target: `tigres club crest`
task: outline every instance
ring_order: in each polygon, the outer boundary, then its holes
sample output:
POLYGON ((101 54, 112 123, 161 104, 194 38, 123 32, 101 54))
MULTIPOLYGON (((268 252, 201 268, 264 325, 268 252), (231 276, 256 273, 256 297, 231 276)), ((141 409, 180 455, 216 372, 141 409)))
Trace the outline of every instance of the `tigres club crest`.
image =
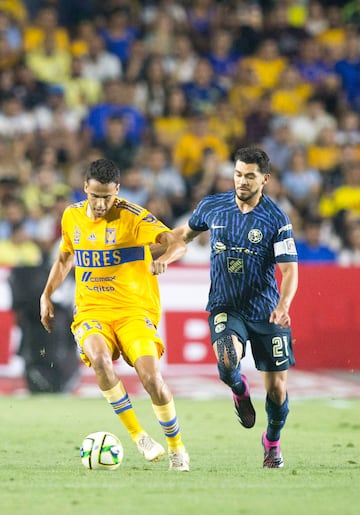
POLYGON ((263 236, 262 232, 258 229, 251 229, 248 234, 248 238, 250 242, 254 243, 258 243, 262 240, 263 236))

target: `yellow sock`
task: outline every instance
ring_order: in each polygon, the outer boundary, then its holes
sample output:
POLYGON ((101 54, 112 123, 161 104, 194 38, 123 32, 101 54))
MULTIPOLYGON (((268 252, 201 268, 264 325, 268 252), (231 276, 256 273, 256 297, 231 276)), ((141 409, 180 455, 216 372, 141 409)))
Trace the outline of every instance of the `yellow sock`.
POLYGON ((165 437, 168 445, 169 451, 177 450, 177 449, 185 447, 182 442, 181 434, 177 417, 174 403, 173 398, 168 404, 160 406, 156 405, 152 405, 154 412, 164 432, 165 437))
POLYGON ((109 390, 101 391, 103 395, 112 407, 114 411, 128 431, 133 441, 137 441, 140 435, 147 434, 142 427, 134 411, 131 401, 125 388, 120 380, 116 386, 109 390))

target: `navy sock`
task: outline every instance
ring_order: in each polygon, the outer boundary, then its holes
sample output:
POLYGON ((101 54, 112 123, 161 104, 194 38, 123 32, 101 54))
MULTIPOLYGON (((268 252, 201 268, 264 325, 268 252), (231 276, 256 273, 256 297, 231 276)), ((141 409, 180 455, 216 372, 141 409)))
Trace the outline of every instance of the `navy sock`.
POLYGON ((280 430, 284 427, 289 410, 288 394, 286 394, 286 398, 283 404, 280 406, 276 404, 267 396, 266 399, 266 403, 265 407, 268 419, 268 423, 267 430, 266 434, 269 441, 277 441, 280 437, 280 430))

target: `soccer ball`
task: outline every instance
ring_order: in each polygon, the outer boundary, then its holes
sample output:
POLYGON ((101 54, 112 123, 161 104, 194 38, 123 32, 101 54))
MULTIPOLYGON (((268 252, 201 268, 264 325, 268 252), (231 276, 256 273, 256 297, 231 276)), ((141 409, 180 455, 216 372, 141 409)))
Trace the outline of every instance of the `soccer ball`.
POLYGON ((118 437, 111 433, 104 431, 90 433, 84 439, 80 451, 80 455, 82 463, 86 468, 91 470, 95 469, 108 470, 114 470, 120 467, 123 459, 123 447, 118 437))

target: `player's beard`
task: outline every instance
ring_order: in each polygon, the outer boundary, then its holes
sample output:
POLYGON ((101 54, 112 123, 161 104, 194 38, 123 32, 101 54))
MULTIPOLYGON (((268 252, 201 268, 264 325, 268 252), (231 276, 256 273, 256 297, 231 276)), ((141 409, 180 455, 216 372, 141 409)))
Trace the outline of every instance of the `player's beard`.
POLYGON ((256 189, 255 191, 247 191, 241 192, 239 195, 238 190, 235 191, 237 199, 241 201, 242 202, 248 202, 255 197, 259 195, 260 189, 256 189))

